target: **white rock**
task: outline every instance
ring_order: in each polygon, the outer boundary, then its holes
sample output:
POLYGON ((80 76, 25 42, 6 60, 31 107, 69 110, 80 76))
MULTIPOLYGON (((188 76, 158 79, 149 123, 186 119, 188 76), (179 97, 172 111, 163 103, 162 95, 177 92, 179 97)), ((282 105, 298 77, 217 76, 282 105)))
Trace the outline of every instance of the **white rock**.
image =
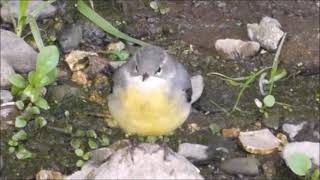
POLYGON ((259 25, 255 23, 253 24, 247 24, 248 37, 252 40, 260 43, 261 47, 265 48, 265 49, 273 51, 277 49, 278 44, 284 33, 280 28, 281 28, 281 24, 275 19, 269 17, 265 17, 261 20, 259 25))
POLYGON ((128 147, 119 150, 110 157, 108 161, 103 164, 98 168, 91 172, 88 178, 93 179, 203 179, 203 177, 199 174, 199 170, 186 159, 182 156, 173 152, 168 154, 167 159, 164 159, 164 150, 159 145, 153 144, 142 144, 135 148, 132 154, 128 148, 128 147))
POLYGON ((320 148, 320 143, 318 142, 312 142, 304 141, 302 142, 294 142, 286 144, 282 152, 282 156, 285 160, 289 159, 287 158, 294 153, 302 153, 308 156, 312 161, 315 165, 319 166, 320 164, 320 154, 319 156, 320 148))
POLYGON ((0 90, 0 102, 3 103, 9 102, 13 100, 13 96, 12 96, 10 91, 6 90, 0 90))
POLYGON ((220 39, 216 41, 215 46, 216 50, 222 54, 222 56, 225 56, 225 58, 230 59, 235 59, 252 57, 253 56, 259 51, 260 47, 259 43, 252 41, 244 41, 236 39, 220 39))
POLYGON ((30 71, 34 69, 36 64, 36 58, 37 54, 35 50, 22 39, 12 32, 5 30, 0 29, 0 55, 1 61, 6 60, 7 62, 15 71, 25 73, 30 71))
POLYGON ((287 124, 287 123, 282 125, 282 128, 284 132, 288 133, 289 136, 291 140, 294 140, 294 137, 298 134, 300 130, 302 130, 304 126, 306 123, 307 122, 303 122, 297 125, 291 124, 287 124))
POLYGON ((178 148, 178 152, 177 153, 191 160, 199 161, 200 160, 207 160, 208 158, 207 150, 208 148, 207 146, 199 144, 183 143, 181 144, 180 144, 178 148))
POLYGON ((248 152, 258 154, 268 154, 272 152, 277 148, 278 148, 280 144, 280 140, 275 137, 270 131, 269 129, 262 129, 260 130, 244 132, 240 132, 239 138, 240 142, 242 145, 248 152))

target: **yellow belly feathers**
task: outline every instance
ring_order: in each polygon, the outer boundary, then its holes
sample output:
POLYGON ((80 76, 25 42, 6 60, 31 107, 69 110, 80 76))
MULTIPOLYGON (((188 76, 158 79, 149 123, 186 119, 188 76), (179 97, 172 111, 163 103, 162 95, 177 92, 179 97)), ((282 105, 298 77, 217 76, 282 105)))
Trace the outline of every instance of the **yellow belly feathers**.
POLYGON ((185 111, 181 111, 182 109, 179 102, 179 97, 172 99, 168 99, 165 93, 164 88, 158 88, 151 91, 147 91, 143 92, 139 91, 135 86, 131 86, 121 90, 117 95, 119 100, 120 100, 119 107, 113 108, 111 112, 114 118, 122 129, 127 133, 131 134, 146 135, 163 135, 167 134, 171 132, 181 125, 186 118, 186 114, 185 111))

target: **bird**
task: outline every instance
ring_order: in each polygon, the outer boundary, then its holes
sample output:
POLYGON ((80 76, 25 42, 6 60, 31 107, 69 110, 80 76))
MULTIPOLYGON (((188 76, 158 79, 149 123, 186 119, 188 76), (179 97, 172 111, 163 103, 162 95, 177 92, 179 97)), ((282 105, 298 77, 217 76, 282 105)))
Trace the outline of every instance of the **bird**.
POLYGON ((203 79, 201 75, 191 77, 184 66, 174 57, 166 52, 163 48, 152 45, 139 48, 128 60, 128 61, 116 69, 112 77, 112 89, 108 97, 108 105, 109 111, 114 120, 120 128, 130 135, 149 136, 154 136, 169 135, 182 125, 188 117, 191 111, 191 105, 201 96, 203 89, 203 79))

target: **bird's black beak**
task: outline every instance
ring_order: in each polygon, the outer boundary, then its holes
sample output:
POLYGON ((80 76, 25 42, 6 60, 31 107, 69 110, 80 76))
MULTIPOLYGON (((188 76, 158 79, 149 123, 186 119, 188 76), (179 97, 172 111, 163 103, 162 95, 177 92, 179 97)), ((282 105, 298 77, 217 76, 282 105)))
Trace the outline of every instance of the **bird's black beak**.
POLYGON ((149 78, 149 74, 145 73, 142 75, 142 81, 144 81, 149 78))

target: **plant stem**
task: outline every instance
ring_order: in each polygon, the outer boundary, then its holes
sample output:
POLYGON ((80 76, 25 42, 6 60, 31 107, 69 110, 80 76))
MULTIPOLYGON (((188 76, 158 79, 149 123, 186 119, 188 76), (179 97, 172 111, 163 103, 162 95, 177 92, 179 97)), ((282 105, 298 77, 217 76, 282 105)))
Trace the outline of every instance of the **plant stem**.
POLYGON ((274 58, 272 67, 270 79, 269 80, 270 84, 269 95, 273 94, 272 93, 273 88, 275 79, 273 78, 276 76, 278 65, 280 61, 279 58, 282 47, 284 43, 284 41, 286 37, 286 33, 285 32, 281 40, 281 41, 274 58))
POLYGON ((236 103, 235 103, 234 107, 233 107, 231 112, 234 112, 236 110, 239 103, 240 99, 244 92, 249 86, 249 84, 253 82, 256 78, 258 76, 264 72, 265 71, 271 68, 272 67, 267 67, 265 68, 264 68, 260 70, 254 74, 250 76, 250 77, 244 84, 237 97, 236 103))

